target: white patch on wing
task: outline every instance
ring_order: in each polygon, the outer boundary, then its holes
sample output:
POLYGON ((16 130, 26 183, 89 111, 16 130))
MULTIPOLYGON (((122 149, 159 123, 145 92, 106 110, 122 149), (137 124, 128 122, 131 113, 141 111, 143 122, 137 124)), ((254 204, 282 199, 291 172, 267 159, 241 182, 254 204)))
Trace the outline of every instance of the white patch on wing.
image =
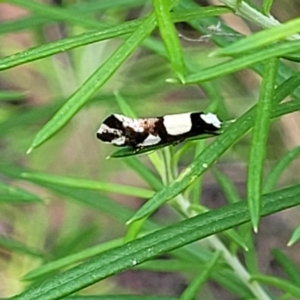
POLYGON ((163 123, 168 134, 171 135, 175 135, 173 136, 184 134, 190 131, 192 127, 191 116, 190 118, 190 113, 185 113, 181 114, 167 115, 163 117, 163 123))
POLYGON ((105 124, 101 124, 100 128, 98 129, 97 133, 103 135, 101 134, 109 133, 114 135, 114 139, 110 140, 102 140, 104 139, 100 138, 104 143, 115 144, 113 145, 121 146, 125 144, 126 140, 126 138, 122 135, 122 131, 117 129, 112 128, 108 126, 105 124))
POLYGON ((149 146, 158 144, 161 140, 162 139, 158 136, 154 136, 156 135, 149 134, 147 138, 141 143, 139 144, 142 146, 149 146))
POLYGON ((210 124, 217 128, 221 128, 222 123, 215 114, 211 113, 206 113, 208 114, 201 114, 200 116, 203 120, 204 121, 208 124, 210 124))
POLYGON ((113 128, 110 127, 105 124, 101 124, 101 125, 97 132, 100 134, 107 133, 111 133, 115 135, 120 136, 122 135, 122 131, 117 129, 113 128))
POLYGON ((126 140, 125 136, 122 136, 118 137, 112 140, 111 141, 110 143, 115 145, 120 146, 124 145, 126 140))
POLYGON ((101 125, 97 132, 101 134, 105 132, 111 132, 112 130, 110 127, 105 124, 101 124, 101 125))
POLYGON ((132 128, 135 132, 143 132, 144 130, 144 129, 140 124, 139 120, 137 119, 130 118, 120 114, 114 114, 115 117, 120 121, 121 121, 124 127, 128 127, 132 128))

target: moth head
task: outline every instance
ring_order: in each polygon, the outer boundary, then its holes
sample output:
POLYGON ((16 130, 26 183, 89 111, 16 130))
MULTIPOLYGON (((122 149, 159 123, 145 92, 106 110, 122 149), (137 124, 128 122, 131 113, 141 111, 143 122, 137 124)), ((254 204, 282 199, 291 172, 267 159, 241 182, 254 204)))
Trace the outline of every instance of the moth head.
POLYGON ((124 128, 122 123, 115 115, 111 115, 105 119, 101 125, 97 132, 97 138, 103 141, 104 142, 112 144, 117 146, 121 146, 125 144, 126 143, 126 139, 123 133, 124 128))

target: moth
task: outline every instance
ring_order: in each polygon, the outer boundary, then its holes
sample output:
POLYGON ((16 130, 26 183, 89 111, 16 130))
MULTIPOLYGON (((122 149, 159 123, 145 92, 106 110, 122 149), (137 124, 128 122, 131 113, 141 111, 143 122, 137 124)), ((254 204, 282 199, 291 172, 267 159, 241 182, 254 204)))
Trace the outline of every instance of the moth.
POLYGON ((221 129, 222 123, 215 114, 211 113, 195 112, 191 112, 187 113, 175 114, 149 118, 132 118, 119 114, 113 114, 107 117, 103 122, 97 132, 97 138, 106 143, 108 143, 119 147, 128 146, 132 148, 137 152, 141 149, 157 145, 158 146, 166 146, 171 144, 175 145, 183 141, 188 138, 206 134, 217 135, 219 130, 221 129))

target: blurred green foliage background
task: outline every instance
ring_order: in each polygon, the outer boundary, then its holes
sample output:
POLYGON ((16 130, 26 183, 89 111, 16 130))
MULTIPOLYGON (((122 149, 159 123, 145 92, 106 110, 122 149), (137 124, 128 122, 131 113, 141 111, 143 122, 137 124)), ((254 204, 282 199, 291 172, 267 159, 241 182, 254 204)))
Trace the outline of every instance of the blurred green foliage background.
MULTIPOLYGON (((121 65, 108 81, 101 87, 66 125, 38 148, 26 154, 36 135, 58 110, 111 55, 124 42, 124 37, 116 36, 103 41, 90 43, 47 57, 30 62, 26 57, 28 49, 44 45, 50 49, 51 43, 91 32, 99 23, 99 29, 111 27, 146 16, 153 10, 151 1, 130 0, 92 1, 15 1, 0 3, 0 116, 0 291, 0 297, 6 298, 21 293, 33 283, 37 284, 56 272, 38 276, 32 281, 21 280, 26 274, 44 264, 124 236, 128 230, 125 223, 151 194, 169 181, 163 179, 153 156, 144 155, 131 158, 105 159, 116 149, 96 139, 96 131, 105 117, 112 113, 123 113, 127 106, 140 118, 192 111, 214 111, 225 121, 238 118, 258 101, 262 76, 249 68, 197 84, 182 85, 168 60, 159 30, 155 30, 121 65), (5 68, 5 58, 23 51, 24 63, 5 68), (65 185, 62 178, 54 178, 54 182, 40 180, 44 174, 76 179, 65 185)), ((227 61, 228 57, 208 56, 221 43, 229 45, 247 35, 262 29, 258 25, 232 13, 221 15, 222 25, 218 28, 218 19, 211 17, 197 27, 194 19, 176 24, 176 30, 182 37, 180 41, 188 69, 200 71, 227 61), (210 35, 199 41, 200 35, 210 35)), ((142 271, 129 271, 89 286, 83 294, 145 294, 178 297, 194 276, 193 263, 184 269, 160 271, 151 269, 151 264, 142 271)), ((226 194, 216 179, 218 170, 235 186, 239 198, 244 198, 246 194, 247 166, 252 135, 245 135, 218 160, 214 174, 210 169, 185 193, 212 210, 226 204, 226 194)), ((299 245, 287 248, 286 244, 299 221, 299 208, 264 218, 255 239, 253 252, 260 271, 276 276, 283 275, 271 249, 279 248, 299 267, 299 245)), ((278 119, 271 124, 266 151, 265 172, 266 174, 287 151, 298 146, 300 133, 299 112, 294 112, 278 119)), ((192 162, 196 153, 211 143, 210 139, 206 141, 190 142, 174 147, 179 159, 177 166, 179 172, 192 162)), ((299 16, 300 4, 296 1, 274 1, 271 12, 282 23, 299 16)), ((242 299, 220 284, 209 280, 196 299, 242 299)), ((289 169, 281 176, 278 186, 282 187, 299 183, 297 149, 289 169)), ((164 225, 178 222, 182 218, 176 209, 163 207, 154 215, 153 220, 164 225)), ((287 59, 284 63, 291 75, 299 69, 298 63, 287 59)), ((260 11, 263 3, 273 1, 250 1, 254 8, 260 11)), ((211 4, 204 1, 188 1, 201 8, 211 4)), ((227 242, 228 249, 237 254, 237 246, 227 242)), ((247 263, 247 255, 241 259, 247 263)))

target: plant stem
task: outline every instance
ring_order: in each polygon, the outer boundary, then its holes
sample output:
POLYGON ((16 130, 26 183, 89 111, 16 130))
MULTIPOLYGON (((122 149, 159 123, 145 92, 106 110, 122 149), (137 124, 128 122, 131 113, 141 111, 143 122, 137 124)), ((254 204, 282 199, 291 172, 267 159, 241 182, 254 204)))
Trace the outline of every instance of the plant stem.
MULTIPOLYGON (((248 4, 242 0, 240 4, 239 2, 238 4, 236 0, 221 0, 222 3, 231 8, 235 11, 235 14, 240 16, 258 25, 263 28, 270 28, 281 25, 282 24, 271 15, 265 15, 248 4)), ((288 40, 299 40, 300 38, 300 34, 296 34, 286 38, 288 40)))
MULTIPOLYGON (((251 282, 250 281, 251 276, 236 256, 232 254, 216 235, 205 238, 209 246, 217 251, 220 251, 222 254, 224 259, 227 263, 232 269, 240 280, 251 290, 253 294, 257 299, 264 300, 272 300, 269 296, 259 284, 255 281, 251 282)), ((173 201, 173 205, 178 212, 185 217, 190 218, 195 216, 198 214, 195 210, 191 208, 191 204, 189 200, 185 198, 181 193, 175 197, 173 201)), ((172 169, 176 167, 171 163, 174 162, 168 148, 166 148, 163 158, 161 162, 164 166, 164 171, 166 172, 164 180, 168 180, 163 184, 168 184, 168 181, 174 181, 174 173, 172 169)))

